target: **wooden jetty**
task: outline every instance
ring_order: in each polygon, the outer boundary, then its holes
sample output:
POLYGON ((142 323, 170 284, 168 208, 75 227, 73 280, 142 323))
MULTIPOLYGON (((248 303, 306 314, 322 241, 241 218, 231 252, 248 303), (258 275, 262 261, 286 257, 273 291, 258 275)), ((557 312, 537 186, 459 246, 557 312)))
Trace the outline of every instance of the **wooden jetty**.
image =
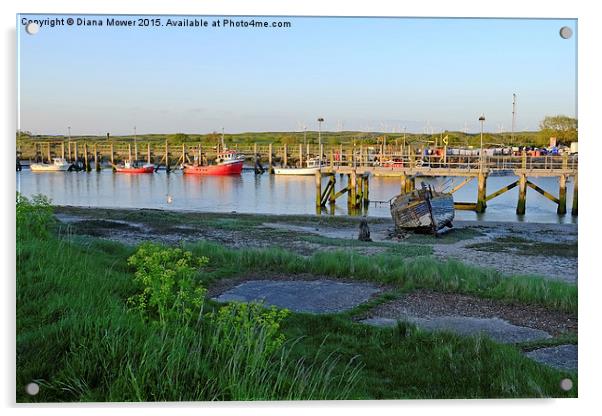
MULTIPOLYGON (((353 214, 369 205, 369 185, 371 176, 399 177, 401 194, 415 190, 416 179, 422 177, 458 177, 463 179, 448 192, 454 193, 473 180, 479 181, 476 202, 455 202, 455 209, 485 212, 489 201, 516 187, 519 189, 516 213, 521 216, 526 210, 527 188, 531 189, 557 204, 557 213, 561 215, 567 212, 566 202, 567 182, 570 177, 574 181, 572 215, 578 214, 578 160, 576 156, 566 154, 559 156, 531 156, 524 153, 517 155, 484 156, 470 154, 450 155, 445 147, 436 155, 424 156, 417 146, 374 145, 318 145, 314 144, 280 145, 254 143, 249 145, 233 144, 228 145, 245 156, 252 165, 256 173, 273 172, 273 167, 301 167, 308 158, 321 157, 324 163, 315 176, 316 195, 315 199, 316 211, 320 212, 329 204, 333 209, 338 198, 347 194, 349 212, 353 214), (501 173, 517 175, 518 180, 490 194, 487 189, 487 178, 501 173), (538 177, 559 177, 558 195, 552 195, 529 180, 538 177), (337 190, 336 174, 348 176, 347 185, 337 190), (328 181, 323 189, 323 177, 327 177, 328 181)), ((144 142, 133 140, 113 139, 107 134, 106 140, 92 140, 83 138, 75 140, 17 141, 17 170, 24 165, 23 161, 40 162, 57 157, 62 157, 90 172, 93 165, 96 172, 105 167, 110 168, 126 159, 133 160, 143 160, 169 172, 180 164, 198 161, 205 163, 212 161, 221 149, 214 143, 196 143, 144 142)))

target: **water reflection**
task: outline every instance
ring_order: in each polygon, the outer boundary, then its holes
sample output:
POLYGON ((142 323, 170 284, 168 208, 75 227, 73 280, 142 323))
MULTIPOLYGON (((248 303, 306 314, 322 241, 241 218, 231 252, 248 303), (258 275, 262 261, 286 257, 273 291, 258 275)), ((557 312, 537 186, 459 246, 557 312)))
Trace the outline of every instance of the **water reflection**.
MULTIPOLYGON (((315 202, 315 177, 259 175, 249 172, 232 176, 206 176, 184 175, 179 172, 137 175, 115 174, 108 169, 101 172, 39 173, 24 170, 16 174, 17 188, 26 196, 42 193, 50 197, 55 204, 63 205, 136 208, 150 208, 221 212, 233 211, 251 213, 345 215, 354 214, 348 210, 346 194, 338 198, 334 209, 329 205, 316 211, 315 202), (168 203, 167 196, 172 196, 172 202, 168 203)), ((572 200, 573 179, 569 179, 567 190, 567 205, 569 214, 562 216, 556 214, 556 204, 529 188, 527 192, 527 208, 525 216, 517 216, 515 212, 518 196, 517 187, 489 201, 484 215, 468 211, 456 211, 456 218, 462 220, 549 222, 576 222, 577 218, 570 215, 572 200)), ((370 182, 370 201, 387 201, 400 192, 400 178, 388 177, 371 177, 370 182)), ((453 194, 457 202, 476 202, 477 182, 473 180, 453 194)), ((433 185, 438 189, 452 189, 463 178, 425 178, 416 179, 416 185, 420 187, 420 180, 433 185)), ((492 193, 516 180, 515 176, 489 176, 487 183, 487 194, 492 193)), ((390 217, 388 204, 371 204, 355 213, 381 217, 390 217)), ((554 195, 558 194, 558 178, 528 178, 532 182, 554 195)), ((336 176, 336 192, 348 185, 346 176, 336 176)), ((328 179, 324 177, 322 187, 324 191, 328 179)))

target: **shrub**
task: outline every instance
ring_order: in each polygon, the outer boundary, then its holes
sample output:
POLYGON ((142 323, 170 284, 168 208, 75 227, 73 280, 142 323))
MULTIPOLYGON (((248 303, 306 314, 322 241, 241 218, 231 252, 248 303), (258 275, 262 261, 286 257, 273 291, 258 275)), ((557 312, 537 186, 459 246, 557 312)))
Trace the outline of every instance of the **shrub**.
POLYGON ((136 268, 134 280, 142 287, 142 293, 133 296, 128 299, 129 305, 140 312, 146 317, 157 317, 161 325, 173 320, 174 321, 189 322, 193 316, 200 316, 206 291, 202 286, 197 285, 194 277, 198 269, 208 263, 207 257, 193 257, 192 253, 178 248, 167 248, 151 243, 145 243, 140 246, 136 253, 128 259, 128 264, 136 268))
POLYGON ((37 195, 33 196, 31 202, 29 199, 17 192, 16 197, 16 231, 17 245, 28 239, 47 240, 50 236, 50 227, 54 224, 53 210, 49 199, 42 195, 37 195))

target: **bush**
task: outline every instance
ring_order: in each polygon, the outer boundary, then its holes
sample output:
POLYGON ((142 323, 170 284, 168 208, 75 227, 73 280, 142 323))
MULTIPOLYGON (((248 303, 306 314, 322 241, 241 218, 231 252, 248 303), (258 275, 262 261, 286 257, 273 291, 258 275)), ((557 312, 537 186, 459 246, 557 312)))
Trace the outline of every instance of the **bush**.
POLYGON ((136 268, 134 280, 142 287, 142 293, 133 296, 128 299, 129 305, 147 317, 157 316, 161 325, 171 321, 189 322, 193 316, 200 316, 206 291, 203 287, 196 285, 194 277, 197 270, 208 263, 208 259, 204 257, 194 258, 190 252, 177 248, 166 248, 150 243, 145 243, 140 246, 137 252, 128 259, 128 264, 136 268))
POLYGON ((50 236, 50 227, 54 224, 53 211, 52 207, 48 198, 42 195, 37 195, 33 196, 31 201, 27 198, 17 192, 16 197, 16 232, 17 246, 25 240, 30 239, 47 240, 50 236))

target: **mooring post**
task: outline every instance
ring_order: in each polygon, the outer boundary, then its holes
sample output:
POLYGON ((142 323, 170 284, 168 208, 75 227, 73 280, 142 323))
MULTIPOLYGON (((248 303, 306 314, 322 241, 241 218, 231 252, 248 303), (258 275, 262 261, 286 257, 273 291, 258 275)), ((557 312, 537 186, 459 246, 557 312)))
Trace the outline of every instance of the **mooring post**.
POLYGON ((405 193, 407 192, 407 177, 404 172, 400 176, 400 193, 404 194, 405 193))
POLYGON ((355 169, 351 172, 350 179, 350 188, 351 192, 350 199, 351 206, 352 208, 356 208, 357 204, 357 177, 355 169))
POLYGON ((364 183, 363 181, 364 188, 363 192, 364 200, 364 206, 367 207, 369 203, 369 174, 364 174, 364 183))
POLYGON ((316 195, 315 199, 316 203, 316 207, 318 210, 321 206, 321 197, 322 193, 321 186, 321 172, 318 170, 315 174, 315 181, 316 195))
POLYGON ((52 163, 51 156, 51 151, 50 142, 49 142, 47 147, 47 151, 48 163, 50 164, 52 163))
POLYGON ((414 191, 415 187, 415 177, 410 175, 406 175, 405 173, 401 175, 401 193, 410 193, 414 191))
POLYGON ((573 197, 572 206, 572 210, 571 214, 574 216, 578 216, 578 175, 579 174, 575 173, 574 178, 573 197))
POLYGON ((477 199, 476 212, 482 213, 485 212, 486 206, 486 187, 487 175, 481 170, 478 175, 478 192, 477 199))
POLYGON ((110 144, 110 160, 112 167, 113 170, 115 170, 114 159, 114 145, 112 141, 110 144))
POLYGON ((61 143, 61 158, 65 159, 65 145, 63 140, 61 143))
POLYGON ((182 157, 181 155, 182 163, 180 164, 184 165, 186 162, 186 156, 187 156, 186 152, 186 148, 185 143, 182 143, 182 157))
POLYGON ((258 159, 258 152, 257 143, 254 143, 253 147, 254 161, 254 169, 255 173, 259 173, 258 172, 257 168, 259 160, 258 159))
POLYGON ((303 166, 303 146, 300 142, 299 147, 299 167, 302 168, 303 166))
POLYGON ((98 173, 99 172, 101 171, 101 167, 98 158, 97 144, 95 142, 94 147, 94 159, 95 169, 98 173))
POLYGON ((285 168, 288 167, 288 147, 286 143, 283 146, 283 164, 285 168))
POLYGON ((86 172, 90 172, 91 170, 90 166, 89 165, 89 160, 87 143, 84 143, 84 167, 86 172))
POLYGON ((558 201, 557 214, 562 215, 566 214, 566 193, 567 175, 563 174, 561 174, 559 178, 559 196, 558 201))
POLYGON ((170 166, 169 151, 169 147, 168 140, 165 140, 165 162, 166 172, 169 173, 170 173, 171 169, 170 166))
POLYGON ((136 139, 134 142, 134 160, 137 161, 138 159, 138 147, 136 139))
POLYGON ((71 142, 69 141, 67 142, 68 154, 68 160, 69 162, 73 162, 71 148, 71 142))
POLYGON ((271 142, 268 147, 268 170, 271 175, 273 172, 273 146, 271 142))
POLYGON ((360 207, 360 202, 363 201, 363 175, 359 174, 356 180, 356 196, 355 205, 356 207, 360 207))
POLYGON ((150 164, 151 162, 151 154, 150 143, 147 143, 147 163, 150 164))
POLYGON ((519 177, 519 189, 518 202, 516 210, 516 215, 525 215, 526 204, 527 182, 526 173, 521 173, 519 177))
POLYGON ((132 152, 131 143, 128 143, 128 159, 131 163, 132 159, 132 152))

